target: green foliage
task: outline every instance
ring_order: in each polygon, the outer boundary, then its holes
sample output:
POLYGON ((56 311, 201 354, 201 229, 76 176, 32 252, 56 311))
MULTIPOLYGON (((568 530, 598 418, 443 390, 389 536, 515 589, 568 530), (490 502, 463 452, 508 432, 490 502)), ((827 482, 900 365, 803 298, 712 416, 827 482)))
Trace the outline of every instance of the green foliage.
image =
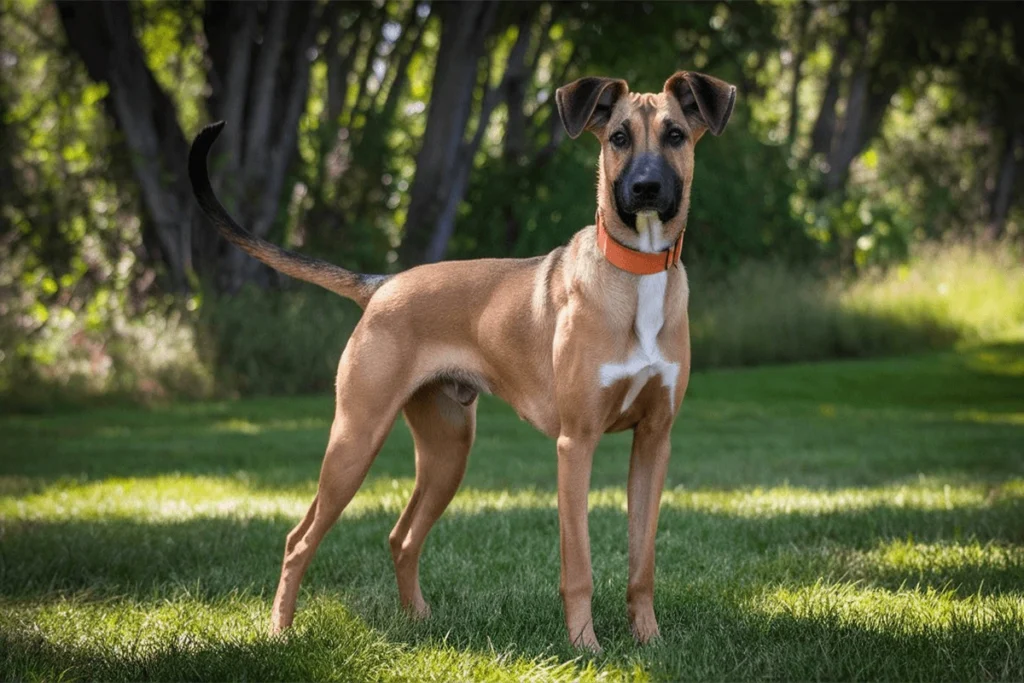
POLYGON ((332 411, 331 397, 183 403, 152 410, 110 409, 55 416, 0 416, 0 499, 4 568, 0 576, 0 678, 7 680, 583 680, 1020 680, 1024 675, 1024 550, 1021 546, 1024 482, 1019 446, 1024 435, 1024 347, 1017 343, 921 357, 699 373, 693 376, 673 438, 674 450, 659 524, 655 604, 664 641, 644 648, 634 645, 626 622, 628 433, 607 436, 594 457, 589 523, 595 580, 594 623, 606 649, 601 656, 582 655, 568 647, 559 598, 554 445, 493 399, 481 399, 478 437, 463 487, 433 531, 422 558, 421 582, 434 613, 427 622, 410 622, 399 610, 386 537, 413 489, 414 461, 411 436, 400 420, 359 493, 322 545, 306 576, 295 627, 284 639, 265 633, 285 537, 313 498, 332 411))
POLYGON ((162 401, 168 398, 196 398, 209 396, 213 393, 212 377, 195 350, 195 337, 189 318, 173 306, 155 307, 144 313, 131 312, 122 301, 102 290, 83 313, 59 304, 45 305, 37 300, 27 304, 27 297, 13 298, 0 308, 0 405, 4 410, 41 411, 103 401, 162 401))
POLYGON ((796 174, 787 167, 788 153, 784 146, 763 144, 747 128, 748 106, 738 105, 730 126, 722 136, 716 138, 708 134, 699 142, 696 150, 690 214, 685 241, 684 260, 708 268, 724 268, 755 259, 780 259, 796 264, 807 264, 816 254, 815 246, 793 214, 789 203, 796 190, 796 174))
POLYGON ((336 368, 347 339, 358 318, 359 311, 355 304, 334 294, 312 289, 295 292, 266 293, 250 287, 233 296, 212 300, 202 307, 198 322, 201 333, 201 347, 214 374, 218 388, 247 395, 306 393, 328 391, 333 387, 336 368))

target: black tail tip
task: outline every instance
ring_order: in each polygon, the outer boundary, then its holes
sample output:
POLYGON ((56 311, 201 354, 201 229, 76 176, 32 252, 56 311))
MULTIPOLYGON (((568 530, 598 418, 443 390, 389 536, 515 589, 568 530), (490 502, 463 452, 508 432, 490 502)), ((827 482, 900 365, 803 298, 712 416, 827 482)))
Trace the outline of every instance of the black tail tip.
POLYGON ((207 125, 200 132, 197 136, 197 140, 202 139, 211 143, 218 137, 225 125, 225 121, 221 120, 207 125))
POLYGON ((189 152, 188 165, 189 175, 194 191, 198 194, 212 191, 209 187, 209 180, 206 165, 206 158, 213 144, 225 125, 225 121, 218 121, 204 127, 194 139, 189 152))

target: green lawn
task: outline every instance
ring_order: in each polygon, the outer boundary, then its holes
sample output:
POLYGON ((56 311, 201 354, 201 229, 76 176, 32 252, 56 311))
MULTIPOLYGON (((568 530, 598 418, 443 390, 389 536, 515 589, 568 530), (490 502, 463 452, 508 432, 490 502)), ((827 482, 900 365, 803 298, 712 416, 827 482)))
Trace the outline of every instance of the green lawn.
POLYGON ((1024 678, 1024 344, 1007 344, 942 355, 714 372, 694 376, 674 436, 674 451, 659 529, 656 601, 663 641, 643 648, 631 642, 625 611, 627 434, 606 437, 595 457, 590 520, 596 591, 593 616, 605 653, 582 656, 567 647, 558 592, 559 566, 553 445, 492 398, 482 400, 477 441, 463 488, 432 534, 424 554, 421 583, 434 615, 427 623, 410 623, 399 612, 386 536, 412 489, 413 456, 406 428, 396 428, 357 498, 323 544, 306 579, 294 629, 282 640, 265 635, 286 532, 299 520, 313 494, 332 409, 330 397, 174 405, 163 409, 100 409, 54 416, 0 416, 0 679, 479 679, 714 678, 963 680, 1024 678))

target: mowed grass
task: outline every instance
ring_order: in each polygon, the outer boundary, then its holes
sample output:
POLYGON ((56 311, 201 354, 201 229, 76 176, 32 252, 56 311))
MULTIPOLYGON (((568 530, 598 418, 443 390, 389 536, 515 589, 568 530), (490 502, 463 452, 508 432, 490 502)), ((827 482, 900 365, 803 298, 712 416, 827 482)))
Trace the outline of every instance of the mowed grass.
POLYGON ((625 488, 630 435, 608 435, 594 458, 590 523, 595 585, 594 619, 605 653, 584 656, 567 646, 558 591, 559 560, 554 446, 493 398, 481 402, 478 437, 464 486, 427 541, 420 578, 434 614, 426 623, 411 623, 400 613, 386 538, 413 487, 412 443, 400 422, 352 505, 326 539, 306 577, 294 629, 281 639, 265 634, 286 533, 300 518, 313 495, 332 410, 331 397, 186 404, 156 410, 106 409, 50 416, 0 417, 0 679, 246 679, 439 680, 518 679, 780 679, 1019 680, 1024 678, 1024 344, 1004 344, 939 355, 695 374, 673 437, 674 449, 657 542, 656 606, 664 639, 644 648, 632 643, 626 616, 627 533, 625 488))

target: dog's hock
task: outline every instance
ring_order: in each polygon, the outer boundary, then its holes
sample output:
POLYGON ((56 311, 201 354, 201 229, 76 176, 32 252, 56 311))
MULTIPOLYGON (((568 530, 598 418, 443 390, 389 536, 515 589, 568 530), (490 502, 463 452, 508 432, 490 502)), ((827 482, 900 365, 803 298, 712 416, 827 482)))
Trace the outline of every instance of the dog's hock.
POLYGON ((596 131, 606 124, 618 99, 628 92, 628 85, 625 80, 599 77, 584 77, 557 89, 555 95, 558 112, 564 127, 570 138, 576 139, 584 130, 596 131))
POLYGON ((736 96, 736 87, 712 76, 695 72, 680 71, 669 78, 664 85, 664 91, 676 97, 684 113, 691 124, 710 131, 716 137, 722 133, 732 115, 736 96))

